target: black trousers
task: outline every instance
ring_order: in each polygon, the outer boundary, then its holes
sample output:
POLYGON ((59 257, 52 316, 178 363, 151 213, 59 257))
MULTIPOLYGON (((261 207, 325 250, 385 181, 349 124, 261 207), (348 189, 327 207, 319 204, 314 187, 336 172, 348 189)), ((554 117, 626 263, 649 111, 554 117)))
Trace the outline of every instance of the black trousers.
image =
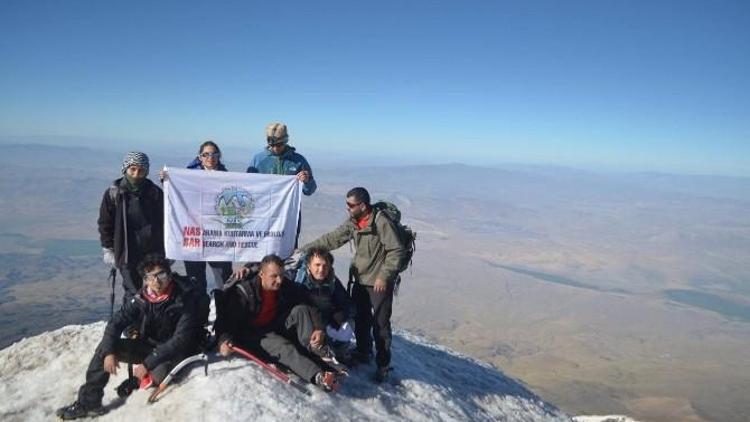
POLYGON ((386 291, 379 293, 375 292, 372 286, 365 286, 359 283, 354 283, 352 291, 352 297, 356 307, 355 324, 355 332, 357 351, 363 354, 368 354, 372 353, 373 337, 375 342, 376 356, 377 367, 387 367, 391 360, 391 346, 392 338, 391 321, 393 298, 393 287, 390 283, 386 291))
POLYGON ((260 358, 275 363, 279 363, 287 367, 305 380, 312 381, 315 375, 322 370, 321 366, 314 360, 309 352, 310 337, 314 329, 310 312, 311 308, 305 305, 298 305, 293 308, 286 318, 267 327, 253 332, 236 339, 239 346, 258 354, 260 358))
MULTIPOLYGON (((79 388, 78 397, 78 401, 88 406, 95 407, 101 406, 103 394, 103 390, 109 380, 110 374, 104 370, 103 365, 105 357, 101 350, 101 346, 98 346, 90 362, 86 374, 86 382, 79 388)), ((146 356, 152 351, 153 347, 143 341, 127 339, 118 339, 115 348, 115 355, 120 362, 135 363, 141 363, 146 356)), ((153 381, 157 384, 161 382, 175 365, 191 353, 185 353, 185 355, 165 362, 150 370, 153 381)), ((126 370, 121 366, 118 371, 126 370)))
POLYGON ((229 279, 232 274, 232 262, 225 261, 217 262, 193 261, 184 261, 185 270, 188 277, 194 277, 205 292, 207 288, 206 263, 211 269, 215 284, 217 288, 222 288, 227 279, 229 279))
POLYGON ((127 264, 119 270, 122 277, 122 283, 124 291, 123 304, 128 302, 134 295, 136 295, 141 288, 143 283, 143 279, 138 272, 136 264, 127 264))

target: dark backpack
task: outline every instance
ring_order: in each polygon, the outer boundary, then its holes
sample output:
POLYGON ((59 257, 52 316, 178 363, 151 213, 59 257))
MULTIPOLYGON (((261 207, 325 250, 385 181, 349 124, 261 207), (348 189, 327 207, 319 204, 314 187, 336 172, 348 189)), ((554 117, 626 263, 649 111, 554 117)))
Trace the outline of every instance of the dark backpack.
POLYGON ((393 224, 400 242, 404 247, 406 252, 403 258, 399 263, 398 268, 399 273, 403 272, 412 264, 412 260, 415 250, 416 233, 408 226, 401 224, 401 212, 395 204, 385 201, 379 201, 372 206, 376 213, 381 213, 387 217, 393 224))

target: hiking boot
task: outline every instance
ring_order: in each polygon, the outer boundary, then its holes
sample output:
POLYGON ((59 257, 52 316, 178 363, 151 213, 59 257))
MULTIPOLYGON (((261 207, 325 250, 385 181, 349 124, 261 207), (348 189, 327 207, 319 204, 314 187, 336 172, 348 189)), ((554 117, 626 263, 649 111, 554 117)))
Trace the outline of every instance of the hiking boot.
POLYGON ((121 398, 125 398, 129 396, 133 391, 139 388, 140 382, 137 377, 129 377, 120 384, 116 389, 117 395, 121 398))
POLYGON ((384 367, 378 367, 374 375, 374 381, 377 383, 382 383, 388 380, 390 375, 390 368, 386 366, 384 367))
POLYGON ((338 390, 340 386, 339 381, 337 376, 334 372, 326 371, 321 371, 316 374, 315 379, 315 384, 325 392, 330 392, 338 390))
POLYGON ((320 346, 311 348, 311 352, 315 355, 319 357, 325 362, 330 362, 335 361, 335 354, 333 350, 329 346, 324 344, 320 346))
POLYGON ((88 406, 78 401, 76 401, 72 404, 61 408, 56 411, 56 415, 63 420, 71 420, 84 417, 94 417, 102 415, 106 413, 106 410, 100 405, 96 407, 92 406, 88 406))

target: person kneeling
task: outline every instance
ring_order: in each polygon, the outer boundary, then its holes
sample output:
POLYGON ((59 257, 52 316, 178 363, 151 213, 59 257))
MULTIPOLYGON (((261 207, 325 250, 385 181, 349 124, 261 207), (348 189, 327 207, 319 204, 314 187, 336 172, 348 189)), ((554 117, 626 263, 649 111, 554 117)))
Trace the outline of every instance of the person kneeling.
POLYGON ((134 363, 133 374, 144 388, 151 384, 158 385, 173 367, 184 358, 196 353, 204 332, 203 327, 207 316, 205 294, 196 293, 188 279, 171 273, 169 262, 160 255, 147 255, 140 264, 138 270, 143 279, 143 288, 124 305, 107 325, 101 342, 98 346, 86 372, 86 381, 80 388, 75 402, 58 410, 56 415, 65 420, 102 415, 106 412, 102 405, 103 391, 111 374, 116 376, 120 361, 134 363), (120 338, 123 331, 137 330, 137 338, 120 338))
POLYGON ((339 374, 327 367, 326 360, 334 355, 325 343, 324 326, 318 311, 312 305, 305 289, 283 276, 283 262, 277 255, 267 255, 261 262, 257 276, 247 276, 246 272, 240 281, 226 286, 225 290, 215 293, 217 316, 215 328, 219 343, 219 351, 222 356, 230 356, 235 344, 258 353, 262 359, 282 364, 304 379, 314 383, 327 392, 337 390, 339 383, 339 374))

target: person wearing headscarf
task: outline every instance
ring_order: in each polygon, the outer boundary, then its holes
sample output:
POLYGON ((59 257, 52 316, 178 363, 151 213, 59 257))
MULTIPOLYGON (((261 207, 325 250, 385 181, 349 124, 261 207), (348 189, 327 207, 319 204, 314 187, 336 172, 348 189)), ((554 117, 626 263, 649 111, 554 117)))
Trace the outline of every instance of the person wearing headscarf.
POLYGON ((142 285, 142 279, 137 272, 137 265, 145 255, 156 253, 164 255, 164 233, 163 192, 158 186, 145 177, 149 174, 149 160, 147 155, 141 152, 130 152, 125 155, 121 168, 122 177, 114 180, 104 193, 102 198, 98 221, 98 227, 104 262, 118 269, 122 277, 122 282, 125 293, 123 298, 124 304, 139 291, 142 285))

